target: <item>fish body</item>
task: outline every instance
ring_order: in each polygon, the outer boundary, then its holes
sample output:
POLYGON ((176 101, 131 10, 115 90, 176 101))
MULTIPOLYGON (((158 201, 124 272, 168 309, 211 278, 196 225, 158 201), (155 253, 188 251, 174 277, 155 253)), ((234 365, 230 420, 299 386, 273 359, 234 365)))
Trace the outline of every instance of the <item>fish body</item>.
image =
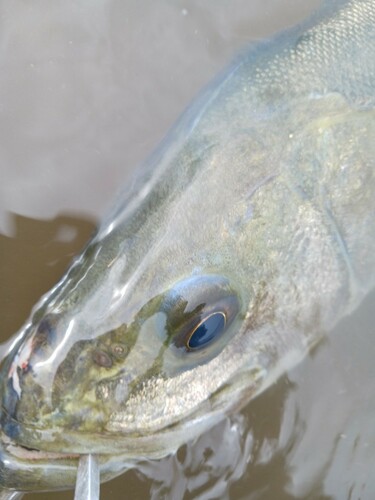
POLYGON ((172 452, 265 389, 284 370, 303 357, 310 348, 344 316, 352 312, 374 286, 375 276, 375 4, 374 0, 353 0, 344 2, 328 2, 322 12, 306 24, 247 51, 194 102, 142 170, 62 280, 35 308, 31 320, 15 341, 1 368, 1 427, 2 457, 0 483, 5 488, 36 490, 64 487, 74 484, 79 455, 89 453, 98 454, 103 480, 119 474, 131 461, 143 457, 160 457, 172 452))

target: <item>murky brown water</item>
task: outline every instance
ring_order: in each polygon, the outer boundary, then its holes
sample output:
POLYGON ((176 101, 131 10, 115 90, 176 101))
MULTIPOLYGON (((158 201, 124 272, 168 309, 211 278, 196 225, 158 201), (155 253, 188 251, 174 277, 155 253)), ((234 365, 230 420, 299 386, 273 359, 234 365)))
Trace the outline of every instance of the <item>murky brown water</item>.
MULTIPOLYGON (((126 182, 132 169, 149 154, 181 111, 200 88, 229 61, 234 54, 250 40, 266 36, 303 18, 320 2, 295 0, 241 0, 169 1, 124 0, 31 2, 2 0, 0 4, 0 247, 0 283, 1 339, 9 337, 22 325, 35 301, 57 281, 71 258, 85 242, 119 186, 126 182)), ((147 479, 134 470, 102 487, 102 498, 125 499, 229 498, 234 499, 373 499, 375 495, 375 425, 375 344, 373 336, 375 294, 371 295, 358 312, 340 324, 329 338, 298 366, 287 374, 243 411, 169 458, 140 466, 147 479)), ((73 498, 72 492, 31 495, 27 498, 73 498)))

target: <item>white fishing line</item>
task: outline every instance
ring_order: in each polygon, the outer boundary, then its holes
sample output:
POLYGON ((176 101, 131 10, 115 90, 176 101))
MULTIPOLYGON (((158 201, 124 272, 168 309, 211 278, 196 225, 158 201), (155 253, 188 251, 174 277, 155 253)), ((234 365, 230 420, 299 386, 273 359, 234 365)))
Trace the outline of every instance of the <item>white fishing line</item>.
POLYGON ((93 454, 82 455, 79 462, 77 473, 77 477, 74 500, 99 500, 100 494, 100 470, 97 458, 93 454))

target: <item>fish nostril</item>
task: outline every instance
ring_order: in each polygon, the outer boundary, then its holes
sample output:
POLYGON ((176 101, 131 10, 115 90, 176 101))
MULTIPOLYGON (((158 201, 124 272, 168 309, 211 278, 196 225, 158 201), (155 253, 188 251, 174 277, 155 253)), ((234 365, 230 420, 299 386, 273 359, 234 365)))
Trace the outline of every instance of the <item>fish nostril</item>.
POLYGON ((113 364, 111 357, 105 352, 101 350, 95 350, 93 354, 93 361, 98 365, 101 367, 107 368, 111 368, 113 364))

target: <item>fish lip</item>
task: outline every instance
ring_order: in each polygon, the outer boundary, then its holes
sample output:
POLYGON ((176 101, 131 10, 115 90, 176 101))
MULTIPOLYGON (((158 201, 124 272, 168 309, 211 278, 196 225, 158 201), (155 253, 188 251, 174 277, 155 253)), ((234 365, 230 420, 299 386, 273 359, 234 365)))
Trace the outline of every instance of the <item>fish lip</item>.
POLYGON ((51 460, 67 460, 72 459, 77 460, 80 458, 80 454, 76 453, 61 453, 44 451, 40 449, 33 448, 29 448, 12 440, 11 438, 2 432, 1 431, 0 437, 0 441, 3 448, 5 447, 6 449, 12 456, 22 460, 30 460, 34 461, 51 460))
POLYGON ((52 489, 73 488, 75 484, 75 478, 77 473, 78 459, 68 455, 58 454, 53 455, 29 449, 15 442, 0 430, 0 489, 8 490, 27 491, 48 491, 52 486, 52 489))
MULTIPOLYGON (((3 433, 0 428, 0 490, 14 490, 26 492, 51 491, 71 489, 75 489, 79 461, 81 454, 46 452, 42 450, 29 449, 15 442, 3 433)), ((124 461, 122 455, 110 454, 96 455, 99 461, 101 482, 107 481, 121 474, 135 465, 130 461, 124 461)))

